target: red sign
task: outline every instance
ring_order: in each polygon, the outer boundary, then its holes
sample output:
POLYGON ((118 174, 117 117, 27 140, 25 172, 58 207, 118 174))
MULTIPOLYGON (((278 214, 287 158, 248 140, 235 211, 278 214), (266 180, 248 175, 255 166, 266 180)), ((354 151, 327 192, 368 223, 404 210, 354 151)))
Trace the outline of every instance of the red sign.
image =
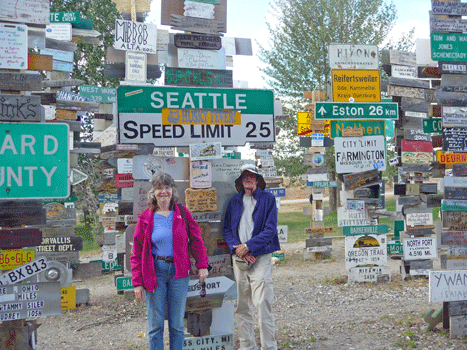
POLYGON ((432 143, 431 141, 418 141, 406 140, 402 140, 402 151, 405 152, 433 152, 433 148, 432 143))
POLYGON ((132 175, 133 174, 116 174, 116 186, 117 188, 132 187, 134 186, 134 179, 132 175))

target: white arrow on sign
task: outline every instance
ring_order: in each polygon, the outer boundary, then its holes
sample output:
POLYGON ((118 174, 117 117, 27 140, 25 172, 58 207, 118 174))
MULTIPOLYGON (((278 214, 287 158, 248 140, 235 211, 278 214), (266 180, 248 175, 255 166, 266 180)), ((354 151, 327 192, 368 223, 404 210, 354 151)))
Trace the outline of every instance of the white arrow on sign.
POLYGON ((328 112, 326 110, 323 105, 319 110, 318 113, 322 114, 320 115, 322 116, 326 113, 328 112))
POLYGON ((86 180, 88 177, 89 176, 85 174, 76 169, 72 168, 71 171, 70 179, 70 183, 73 185, 76 185, 81 182, 86 180))
MULTIPOLYGON (((224 276, 214 277, 206 279, 206 295, 218 294, 227 292, 230 288, 235 282, 232 280, 224 276)), ((187 298, 192 297, 198 296, 202 288, 197 279, 195 280, 190 280, 189 283, 187 298)))

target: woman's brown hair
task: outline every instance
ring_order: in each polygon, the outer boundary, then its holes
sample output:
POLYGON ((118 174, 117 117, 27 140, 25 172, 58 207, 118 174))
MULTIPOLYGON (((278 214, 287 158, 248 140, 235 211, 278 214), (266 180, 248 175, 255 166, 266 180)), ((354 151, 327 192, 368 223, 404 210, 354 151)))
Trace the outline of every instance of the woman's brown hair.
POLYGON ((170 201, 169 208, 171 210, 173 210, 176 203, 178 203, 179 199, 177 195, 176 185, 174 180, 169 174, 161 172, 157 174, 152 178, 151 183, 151 188, 148 194, 148 200, 147 205, 155 212, 158 208, 157 201, 155 195, 155 190, 165 185, 172 187, 172 197, 170 201))

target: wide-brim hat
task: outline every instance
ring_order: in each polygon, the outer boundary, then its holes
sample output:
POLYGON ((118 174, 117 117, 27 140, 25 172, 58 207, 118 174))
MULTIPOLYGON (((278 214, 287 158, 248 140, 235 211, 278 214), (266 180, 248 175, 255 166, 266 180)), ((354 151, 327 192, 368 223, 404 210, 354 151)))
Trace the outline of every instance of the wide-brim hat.
POLYGON ((243 166, 242 164, 240 171, 240 175, 235 181, 235 185, 238 192, 242 192, 244 189, 241 178, 244 172, 249 171, 247 172, 253 173, 257 175, 257 186, 263 190, 265 189, 266 185, 265 181, 263 177, 260 173, 258 167, 257 167, 253 164, 244 164, 243 166))

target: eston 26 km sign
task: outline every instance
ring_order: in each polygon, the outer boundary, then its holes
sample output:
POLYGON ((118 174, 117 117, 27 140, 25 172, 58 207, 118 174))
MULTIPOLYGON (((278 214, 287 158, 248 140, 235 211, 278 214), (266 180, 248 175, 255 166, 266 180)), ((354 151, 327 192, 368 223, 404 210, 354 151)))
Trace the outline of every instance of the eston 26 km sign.
POLYGON ((132 86, 121 86, 117 88, 119 143, 143 144, 148 143, 162 146, 187 146, 193 143, 199 143, 206 139, 212 142, 221 142, 223 146, 240 146, 248 142, 254 143, 275 141, 274 110, 274 96, 271 90, 240 89, 171 87, 159 86, 150 87, 132 86), (241 115, 229 124, 225 118, 222 124, 214 122, 208 118, 204 118, 206 110, 212 110, 215 115, 224 115, 226 111, 239 111, 241 115), (195 111, 196 118, 188 118, 183 122, 174 122, 172 118, 162 117, 168 113, 176 113, 180 109, 180 115, 184 115, 190 109, 195 111))

